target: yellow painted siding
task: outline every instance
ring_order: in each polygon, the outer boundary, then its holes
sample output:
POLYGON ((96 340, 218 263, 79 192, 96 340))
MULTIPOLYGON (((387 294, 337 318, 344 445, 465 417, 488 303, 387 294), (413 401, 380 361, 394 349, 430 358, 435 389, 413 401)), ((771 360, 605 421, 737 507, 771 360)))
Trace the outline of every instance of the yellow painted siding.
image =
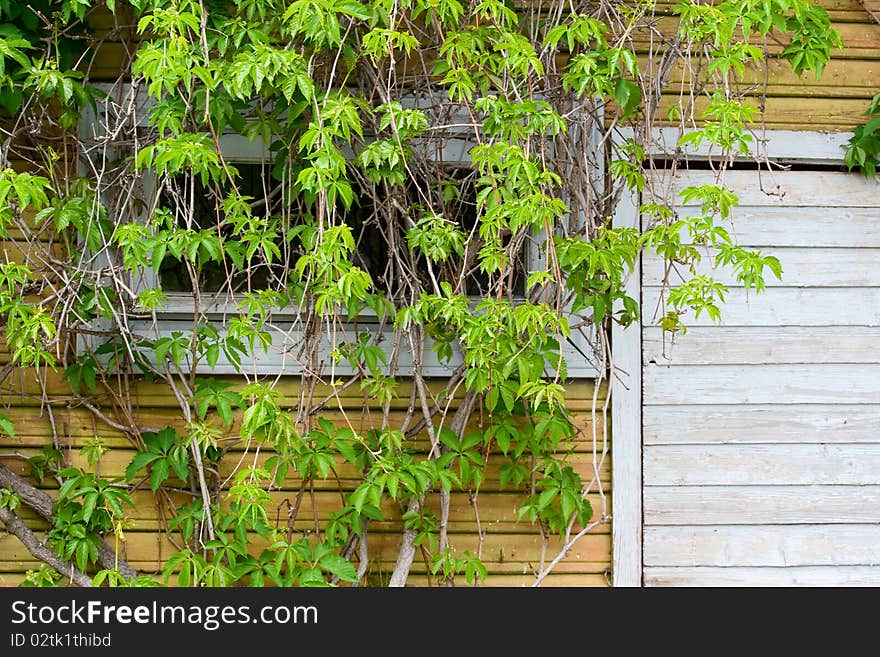
MULTIPOLYGON (((542 565, 556 556, 562 543, 554 536, 544 544, 536 527, 517 521, 516 510, 526 497, 500 487, 498 466, 504 457, 492 453, 477 503, 479 519, 467 494, 452 495, 449 519, 450 545, 460 553, 466 550, 476 553, 481 546, 477 525, 483 530, 482 555, 490 574, 487 586, 528 586, 542 565)), ((36 382, 16 371, 3 387, 7 403, 24 391, 25 395, 7 413, 18 429, 15 438, 3 438, 0 461, 19 474, 28 474, 24 459, 37 453, 40 446, 55 441, 71 466, 87 465, 79 450, 86 441, 98 435, 110 449, 99 462, 100 474, 105 477, 121 476, 135 453, 128 437, 95 419, 88 410, 67 408, 65 395, 57 384, 52 386, 53 419, 40 407, 36 382)), ((163 562, 175 551, 172 542, 159 531, 163 524, 163 504, 146 486, 132 495, 137 508, 131 510, 121 554, 142 573, 159 574, 163 562)), ((610 526, 606 522, 579 539, 544 585, 587 586, 606 585, 611 559, 610 526)), ((579 432, 571 447, 573 464, 587 481, 593 474, 592 384, 584 382, 571 385, 571 409, 579 432)), ((378 584, 392 571, 402 531, 399 509, 385 505, 386 522, 372 524, 369 539, 371 562, 369 576, 378 584)), ((141 406, 138 417, 142 425, 161 427, 168 425, 183 428, 173 396, 156 385, 143 384, 134 393, 141 406)), ((15 537, 0 537, 0 585, 15 585, 25 570, 39 565, 15 537)), ((597 466, 599 478, 590 499, 596 515, 610 512, 610 456, 597 466)), ((321 523, 340 506, 337 481, 315 483, 315 507, 321 523)), ((270 512, 284 527, 288 507, 299 490, 299 480, 291 475, 271 496, 274 506, 270 512)), ((245 452, 240 446, 231 450, 219 464, 219 475, 226 478, 244 457, 248 464, 265 462, 268 453, 245 452)), ((324 415, 340 426, 346 417, 355 423, 368 424, 367 415, 361 413, 361 400, 354 396, 343 398, 345 414, 338 410, 324 415)), ((312 501, 305 495, 295 528, 307 531, 313 524, 312 501)), ((337 472, 343 491, 351 491, 356 484, 357 473, 342 465, 337 472)), ((417 556, 410 584, 426 586, 426 563, 417 556)), ((44 531, 47 523, 24 508, 19 514, 32 529, 44 531)), ((295 399, 296 381, 281 381, 279 388, 291 402, 295 399)), ((409 443, 416 450, 428 446, 423 435, 409 443)), ((400 419, 407 396, 404 391, 394 415, 400 419)), ((54 497, 55 482, 45 482, 44 489, 54 497)), ((187 499, 181 492, 170 498, 177 504, 187 499)), ((259 551, 262 539, 254 535, 252 546, 259 551)), ((601 451, 602 424, 595 426, 601 451)), ((237 421, 229 432, 233 440, 237 434, 237 421)))
MULTIPOLYGON (((740 83, 741 90, 753 87, 756 103, 763 91, 767 98, 762 119, 766 129, 798 129, 848 131, 861 122, 868 102, 880 89, 880 24, 872 18, 868 8, 880 19, 880 4, 872 0, 863 7, 858 0, 819 0, 819 4, 828 11, 834 27, 842 37, 844 48, 832 51, 832 60, 819 80, 811 72, 796 77, 787 63, 771 57, 780 52, 783 46, 773 40, 768 41, 767 48, 771 56, 766 81, 763 72, 751 71, 740 83)), ((85 65, 95 79, 116 79, 130 62, 134 49, 134 32, 124 19, 95 13, 94 21, 106 38, 92 59, 85 65)), ((673 1, 662 0, 656 4, 653 28, 664 35, 674 32, 677 18, 672 14, 673 1)), ((677 102, 680 89, 692 82, 679 66, 670 77, 671 83, 661 104, 661 117, 677 102)), ((646 28, 636 31, 636 51, 642 55, 643 70, 650 70, 646 58, 650 49, 650 31, 646 28)), ((697 105, 695 116, 699 118, 701 105, 697 105)), ((517 4, 530 4, 521 0, 517 4)))

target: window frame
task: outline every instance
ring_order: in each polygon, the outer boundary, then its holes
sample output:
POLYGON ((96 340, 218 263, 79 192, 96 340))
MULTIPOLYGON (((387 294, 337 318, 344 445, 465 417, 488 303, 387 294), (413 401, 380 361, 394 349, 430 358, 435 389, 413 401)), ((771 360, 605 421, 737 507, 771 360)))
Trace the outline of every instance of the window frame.
MULTIPOLYGON (((195 372, 201 375, 218 375, 248 373, 259 376, 300 375, 305 367, 290 355, 302 342, 303 331, 296 327, 301 324, 302 314, 298 308, 274 309, 266 326, 272 337, 272 353, 252 354, 251 360, 237 368, 222 355, 213 368, 202 361, 195 372)), ((134 332, 161 337, 169 336, 176 331, 191 331, 193 327, 193 300, 190 292, 166 292, 169 300, 155 312, 155 328, 153 318, 132 318, 129 323, 134 332)), ((342 329, 349 336, 369 331, 371 340, 376 340, 379 327, 378 318, 367 308, 355 322, 339 321, 340 331, 332 331, 319 348, 319 358, 331 383, 341 377, 349 377, 355 373, 346 362, 334 362, 331 355, 339 345, 349 341, 338 339, 342 329)), ((220 147, 226 162, 260 164, 271 160, 271 152, 261 140, 250 141, 242 135, 231 133, 219 136, 220 147)), ((575 331, 568 342, 561 345, 562 356, 567 360, 569 379, 596 378, 599 374, 596 365, 587 357, 591 350, 589 337, 575 331)), ((114 92, 134 102, 138 123, 135 128, 147 128, 148 110, 153 101, 142 86, 132 98, 132 83, 108 83, 95 85, 112 97, 114 92)), ((441 362, 427 340, 422 358, 422 375, 428 377, 448 377, 464 362, 460 349, 456 344, 449 362, 441 362)), ((472 167, 468 152, 473 145, 470 139, 452 137, 443 141, 442 150, 437 159, 443 166, 472 167)), ((222 334, 225 327, 225 318, 239 314, 233 300, 219 301, 215 299, 201 306, 200 312, 222 334)), ((537 246, 546 239, 542 228, 537 234, 526 240, 523 254, 525 274, 546 262, 544 251, 537 246)), ((90 107, 82 112, 79 124, 79 134, 99 138, 103 115, 100 104, 96 113, 90 107)), ((144 269, 137 275, 129 275, 128 281, 133 293, 160 286, 160 274, 152 269, 144 269)), ((411 376, 412 356, 407 349, 401 349, 397 355, 396 370, 399 376, 411 376)), ((140 179, 140 190, 146 200, 155 195, 156 178, 152 172, 145 172, 140 179)), ((404 106, 419 107, 419 100, 415 97, 403 100, 404 106)), ((390 340, 384 340, 385 355, 391 352, 390 340)), ((222 292, 205 292, 205 300, 212 295, 227 295, 222 292)), ((516 295, 513 302, 524 301, 527 296, 516 295)), ((354 151, 344 153, 349 160, 354 159, 354 151)), ((137 221, 145 221, 145 216, 139 216, 137 221)), ((476 301, 482 297, 468 296, 476 301)))

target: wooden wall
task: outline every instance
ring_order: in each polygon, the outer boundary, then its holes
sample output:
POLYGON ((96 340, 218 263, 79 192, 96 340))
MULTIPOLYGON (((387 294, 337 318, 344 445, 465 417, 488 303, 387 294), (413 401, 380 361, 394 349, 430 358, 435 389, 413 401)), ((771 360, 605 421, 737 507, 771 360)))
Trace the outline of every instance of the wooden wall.
MULTIPOLYGON (((780 42, 770 39, 767 44, 769 67, 765 77, 764 70, 752 69, 739 82, 740 89, 751 89, 756 105, 763 104, 762 123, 769 129, 849 130, 861 121, 868 102, 880 89, 880 1, 867 0, 864 7, 859 0, 816 0, 828 13, 834 27, 841 35, 845 48, 832 51, 832 58, 819 80, 811 72, 797 77, 787 63, 774 58, 782 49, 780 42), (766 93, 766 102, 762 103, 760 95, 766 93), (874 9, 875 21, 868 9, 874 9)), ((130 22, 97 11, 92 22, 102 30, 104 41, 93 57, 82 63, 95 79, 113 80, 127 69, 134 51, 136 35, 130 22)), ((654 13, 646 19, 646 25, 635 31, 636 49, 641 58, 643 70, 650 73, 650 51, 657 48, 657 33, 673 34, 677 20, 672 11, 676 0, 657 0, 654 13)), ((679 103, 681 91, 693 82, 682 64, 672 71, 669 86, 661 103, 661 116, 665 117, 670 107, 679 103)), ((696 106, 696 119, 700 118, 698 113, 705 104, 705 99, 699 99, 696 106)), ((534 5, 533 0, 517 0, 517 6, 534 5)))
MULTIPOLYGON (((17 428, 15 437, 0 436, 0 461, 18 473, 28 474, 25 458, 37 454, 42 445, 55 443, 61 447, 69 464, 83 466, 87 463, 80 451, 85 442, 98 436, 112 449, 100 461, 99 472, 104 477, 121 476, 135 453, 124 435, 95 419, 87 409, 73 407, 73 398, 59 371, 45 373, 48 384, 45 396, 32 373, 15 370, 0 385, 0 403, 17 428)), ((482 557, 490 572, 488 586, 528 586, 542 565, 556 556, 561 543, 555 538, 544 544, 537 529, 526 522, 517 522, 516 513, 525 496, 500 487, 498 468, 502 455, 492 455, 491 464, 478 499, 479 518, 466 495, 453 496, 450 521, 450 543, 458 552, 482 550, 482 557), (477 526, 485 533, 481 545, 477 526)), ((158 573, 165 559, 173 553, 174 547, 159 531, 164 521, 154 495, 147 489, 133 492, 137 507, 131 511, 123 549, 123 556, 144 573, 158 573)), ((610 512, 610 458, 596 457, 594 466, 592 408, 595 388, 591 380, 572 381, 567 390, 579 431, 573 454, 579 472, 588 481, 598 469, 596 491, 600 486, 603 493, 589 496, 597 518, 610 512)), ((544 582, 542 586, 607 586, 610 581, 611 547, 610 526, 606 522, 579 540, 544 582)), ((82 69, 89 72, 93 80, 112 80, 127 70, 134 47, 132 23, 122 15, 117 20, 100 9, 92 15, 92 23, 101 29, 101 46, 82 62, 82 69)), ((140 423, 147 426, 183 425, 170 390, 142 383, 134 392, 140 423)), ((402 528, 398 512, 388 507, 389 522, 382 526, 375 525, 369 547, 375 559, 368 574, 374 582, 380 582, 391 573, 402 528)), ((17 586, 23 579, 25 572, 40 565, 14 536, 0 533, 0 586, 17 586)), ((291 477, 280 490, 272 493, 283 525, 287 502, 295 496, 300 482, 291 477)), ((363 412, 363 400, 356 396, 342 398, 345 413, 368 426, 370 416, 363 412)), ((318 492, 318 504, 324 520, 338 498, 329 485, 318 492)), ((426 565, 417 558, 409 581, 413 585, 427 585, 426 565)), ((298 376, 283 380, 279 387, 291 402, 295 400, 298 376)), ((47 525, 26 509, 19 510, 31 528, 43 532, 47 525)), ((21 246, 13 239, 0 243, 4 252, 21 259, 21 246)), ((239 448, 226 457, 222 471, 227 474, 243 454, 239 448)), ((397 405, 398 418, 402 416, 408 395, 405 385, 397 405)), ((305 502, 299 518, 311 518, 311 508, 305 502)), ((0 346, 0 367, 8 362, 8 352, 0 346)), ((43 484, 52 497, 57 486, 50 480, 43 484)), ((595 427, 602 450, 602 423, 595 427)), ((603 389, 598 394, 600 410, 606 397, 603 389)), ((329 417, 342 423, 342 413, 334 412, 329 417)), ((354 485, 354 478, 343 479, 349 491, 354 485)))
MULTIPOLYGON (((856 206, 846 193, 831 211, 817 209, 786 219, 781 207, 754 207, 741 217, 741 225, 758 231, 753 239, 770 244, 791 232, 803 241, 789 245, 787 282, 747 310, 735 304, 728 310, 729 325, 721 329, 695 328, 674 353, 679 360, 673 368, 650 362, 659 345, 655 331, 646 327, 645 489, 646 551, 649 584, 683 583, 698 563, 720 583, 737 568, 759 568, 784 582, 795 571, 778 569, 782 563, 796 564, 804 574, 835 564, 858 570, 835 569, 838 577, 860 570, 856 563, 872 563, 877 503, 880 499, 880 481, 866 482, 877 459, 870 450, 880 427, 876 405, 877 360, 870 353, 880 307, 876 278, 868 248, 880 248, 873 210, 856 206), (781 519, 779 525, 762 529, 780 538, 771 544, 791 547, 768 554, 766 542, 748 528, 771 510, 781 519), (828 548, 823 564, 802 555, 804 544, 832 545, 849 536, 848 552, 828 548), (725 330, 749 339, 725 340, 724 361, 707 367, 706 354, 719 354, 714 346, 725 330), (697 383, 711 394, 698 408, 689 405, 686 393, 697 383), (763 485, 760 477, 769 472, 782 475, 783 484, 763 485), (780 381, 798 382, 795 397, 782 392, 780 381), (833 216, 853 218, 833 230, 825 230, 833 216), (817 273, 823 271, 839 276, 834 287, 817 273), (853 254, 867 257, 856 265, 848 263, 853 254), (691 547, 698 538, 701 546, 699 555, 691 547), (696 468, 682 456, 696 456, 696 468), (830 390, 837 396, 817 398, 830 390)), ((849 131, 860 119, 868 100, 880 89, 880 28, 856 0, 822 0, 846 43, 818 81, 808 75, 798 78, 777 61, 771 65, 765 119, 767 127, 849 131)), ((120 475, 133 453, 124 438, 79 409, 69 408, 68 390, 54 373, 49 400, 43 400, 34 382, 16 371, 2 385, 2 400, 19 433, 0 442, 1 461, 23 473, 23 459, 54 436, 75 463, 83 462, 78 452, 84 441, 99 434, 112 448, 101 464, 103 475, 120 475)), ((485 561, 491 570, 490 585, 527 585, 542 551, 534 530, 513 522, 519 497, 498 490, 497 475, 490 477, 482 494, 485 561)), ((612 541, 606 524, 580 541, 545 585, 607 586, 612 541)), ((139 491, 125 546, 126 557, 147 572, 157 570, 170 549, 156 531, 160 521, 151 493, 139 491)), ((96 79, 113 79, 130 64, 132 25, 103 18, 104 45, 84 65, 96 79)), ((36 563, 13 536, 0 535, 0 585, 15 586, 36 563)), ((576 451, 584 474, 591 470, 589 411, 593 385, 587 381, 571 385, 569 394, 583 432, 576 451)), ((466 500, 454 500, 452 544, 461 549, 476 549, 476 521, 466 500)), ((154 388, 143 388, 139 400, 144 419, 172 421, 172 396, 154 388)), ((400 528, 391 523, 380 540, 393 549, 400 528)), ((671 2, 660 2, 657 9, 659 20, 669 26, 671 2)), ((610 460, 599 473, 606 492, 610 492, 610 460)), ((424 583, 424 568, 417 563, 413 583, 424 583)), ((379 572, 391 568, 387 555, 376 564, 379 572)), ((277 497, 280 502, 296 483, 291 481, 277 497)), ((5 241, 3 251, 14 254, 17 245, 5 241)), ((663 103, 672 103, 677 87, 673 86, 663 103)), ((652 282, 646 279, 646 300, 651 301, 652 282)), ((28 516, 30 526, 42 529, 41 521, 28 516)), ((357 411, 359 400, 349 399, 350 411, 357 411)), ((687 82, 679 70, 677 82, 687 82)))
MULTIPOLYGON (((767 129, 850 130, 861 121, 868 102, 880 89, 880 25, 862 5, 859 0, 813 0, 827 11, 834 27, 842 37, 844 48, 832 50, 832 59, 819 79, 811 72, 796 77, 787 63, 770 57, 768 73, 754 69, 746 73, 739 85, 742 90, 751 89, 756 105, 764 107, 760 120, 767 129), (766 94, 766 103, 761 103, 760 94, 766 94)), ((679 102, 681 88, 691 85, 692 80, 679 65, 670 76, 671 84, 661 103, 662 116, 666 116, 666 110, 679 102)), ((662 32, 671 33, 676 20, 671 14, 674 0, 657 0, 657 26, 662 32)), ((767 43, 770 55, 779 53, 783 47, 771 40, 767 43)), ((870 0, 865 5, 875 9, 875 14, 880 20, 880 3, 870 0)), ((648 51, 647 37, 643 37, 642 52, 648 51)), ((701 101, 696 104, 698 110, 706 104, 701 101)))
MULTIPOLYGON (((880 391, 880 187, 858 175, 829 171, 789 171, 764 176, 764 189, 778 193, 770 196, 758 187, 755 171, 728 171, 724 183, 740 195, 740 207, 733 212, 732 227, 740 243, 760 248, 779 257, 785 271, 781 282, 771 276, 766 292, 746 294, 727 273, 718 277, 732 285, 719 327, 705 317, 684 319, 692 328, 671 343, 650 325, 664 268, 657 258, 646 258, 643 267, 643 356, 644 580, 647 585, 878 585, 880 577, 880 391)), ((708 172, 681 172, 675 186, 711 183, 708 172)))
MULTIPOLYGON (((0 398, 17 429, 15 438, 2 437, 0 461, 23 476, 29 472, 23 458, 37 454, 41 446, 57 441, 72 465, 85 467, 86 461, 79 451, 85 442, 99 435, 109 448, 98 466, 103 477, 121 476, 135 453, 125 436, 94 418, 88 410, 69 408, 69 393, 57 373, 48 376, 51 415, 41 403, 38 384, 26 373, 16 371, 3 385, 0 398)), ((556 538, 543 545, 537 527, 516 520, 516 510, 526 497, 500 485, 498 467, 503 457, 493 453, 478 501, 479 518, 466 494, 453 495, 450 517, 450 544, 460 553, 466 550, 476 553, 479 547, 478 522, 483 531, 482 556, 490 574, 488 586, 529 586, 544 557, 545 563, 556 556, 561 543, 556 538)), ((159 573, 163 562, 174 552, 174 545, 160 533, 162 515, 155 496, 145 487, 132 493, 137 507, 130 512, 122 553, 141 573, 159 573)), ((611 555, 610 525, 605 523, 580 539, 542 585, 546 586, 607 586, 611 555)), ((573 458, 579 472, 589 481, 593 471, 592 383, 584 382, 570 385, 571 408, 579 428, 573 458)), ((373 583, 381 583, 392 571, 402 528, 399 512, 390 506, 385 509, 389 523, 373 524, 369 541, 372 562, 368 573, 373 583)), ((170 425, 184 429, 172 395, 162 386, 142 384, 135 390, 142 425, 159 427, 170 425)), ((14 536, 0 534, 0 586, 17 586, 27 569, 40 565, 14 536)), ((605 499, 599 493, 589 496, 597 517, 610 511, 610 457, 596 462, 605 499)), ((300 481, 290 475, 280 490, 271 492, 277 507, 269 511, 285 526, 288 501, 294 501, 300 481)), ((340 504, 334 481, 317 485, 317 505, 322 523, 340 504)), ((361 412, 363 400, 356 396, 342 397, 342 405, 357 430, 365 430, 370 422, 368 414, 361 412)), ((221 461, 220 474, 229 474, 245 453, 238 446, 221 461)), ((409 584, 427 585, 426 566, 417 556, 409 584)), ((311 505, 306 499, 299 515, 298 530, 309 527, 312 517, 311 505)), ((290 404, 295 400, 297 385, 293 379, 282 381, 279 387, 290 404)), ((342 469, 339 473, 346 491, 356 486, 356 473, 342 469)), ((40 531, 46 524, 29 511, 21 510, 29 526, 40 531)), ((405 390, 394 406, 396 420, 402 418, 409 397, 405 390)), ((342 425, 342 411, 327 412, 326 417, 342 425)), ((410 443, 414 449, 426 447, 423 437, 410 443)), ((44 484, 53 498, 57 487, 51 480, 44 484)), ((255 550, 261 546, 260 538, 254 537, 255 550)), ((601 419, 597 428, 601 442, 601 419)), ((187 500, 177 495, 175 502, 187 500)))

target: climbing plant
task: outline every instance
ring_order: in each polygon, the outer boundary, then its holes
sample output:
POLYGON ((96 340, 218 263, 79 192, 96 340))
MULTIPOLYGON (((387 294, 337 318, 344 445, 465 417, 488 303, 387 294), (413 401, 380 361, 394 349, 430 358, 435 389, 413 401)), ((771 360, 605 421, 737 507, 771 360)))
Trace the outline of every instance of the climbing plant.
MULTIPOLYGON (((535 530, 546 549, 532 573, 538 586, 582 536, 612 518, 599 472, 608 455, 606 383, 616 375, 609 342, 610 327, 639 321, 641 308, 624 290, 641 253, 659 254, 667 264, 663 309, 651 318, 669 332, 685 331, 689 316, 720 318, 727 287, 696 267, 705 257, 733 270, 738 283, 757 290, 783 269, 776 257, 737 245, 726 225, 737 198, 723 183, 730 162, 756 153, 760 92, 753 83, 771 55, 787 61, 796 74, 820 74, 839 40, 823 10, 803 0, 727 0, 713 4, 591 1, 516 3, 494 0, 137 0, 0 3, 0 102, 3 108, 0 184, 0 237, 20 254, 0 264, 0 306, 12 370, 37 377, 48 424, 55 408, 87 409, 98 427, 75 468, 59 438, 26 457, 23 474, 0 464, 0 520, 45 564, 27 584, 230 586, 405 585, 418 559, 429 583, 478 585, 486 579, 480 500, 487 481, 517 496, 515 522, 535 530), (149 491, 173 551, 154 572, 137 572, 123 557, 135 491, 149 491), (658 171, 695 152, 707 157, 716 181, 669 194, 658 171), (572 368, 588 368, 595 383, 588 428, 572 417, 569 395, 572 368), (478 538, 462 550, 449 527, 452 498, 467 499, 478 538), (100 437, 110 429, 126 436, 131 456, 115 478, 102 466, 114 451, 100 437), (677 129, 678 149, 662 162, 651 155, 653 127, 677 129), (645 220, 643 230, 614 225, 620 200, 635 199, 645 220), (174 399, 174 412, 159 421, 140 412, 144 394, 174 399), (388 571, 374 569, 378 546, 369 537, 397 532, 388 571), (45 542, 18 516, 26 505, 48 522, 45 542), (574 452, 578 439, 592 446, 587 465, 574 452), (54 498, 37 486, 56 483, 54 498)), ((0 431, 12 437, 15 424, 3 416, 0 431)))

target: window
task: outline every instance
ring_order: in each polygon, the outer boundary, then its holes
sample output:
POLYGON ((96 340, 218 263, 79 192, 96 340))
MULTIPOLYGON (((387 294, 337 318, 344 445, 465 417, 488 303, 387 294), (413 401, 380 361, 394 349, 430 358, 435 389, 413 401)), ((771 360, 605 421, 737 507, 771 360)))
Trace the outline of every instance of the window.
MULTIPOLYGON (((406 249, 409 232, 424 216, 440 216, 468 236, 478 231, 476 191, 477 174, 469 165, 470 141, 451 138, 430 158, 421 153, 422 168, 411 172, 419 184, 388 186, 373 184, 363 178, 355 179, 355 200, 349 209, 338 215, 351 229, 356 245, 351 262, 369 273, 376 290, 409 303, 419 292, 400 287, 417 278, 425 291, 432 292, 438 283, 447 282, 459 293, 483 298, 497 281, 480 269, 477 256, 478 240, 463 240, 470 247, 441 263, 430 265, 418 249, 406 249), (392 254, 387 251, 388 242, 398 245, 392 254)), ((169 299, 154 317, 132 318, 131 328, 154 338, 193 330, 193 282, 197 282, 202 313, 221 333, 228 328, 225 320, 237 314, 236 303, 248 292, 286 289, 292 278, 290 273, 303 253, 299 241, 290 238, 316 209, 289 193, 290 183, 280 179, 267 146, 238 135, 222 135, 220 149, 228 166, 235 169, 236 192, 247 198, 254 217, 272 224, 274 249, 235 254, 234 258, 209 260, 198 272, 188 271, 180 252, 166 252, 157 271, 146 269, 130 282, 134 293, 161 286, 169 299)), ((231 188, 229 181, 215 184, 186 176, 159 181, 144 175, 141 195, 148 205, 141 220, 156 222, 163 229, 181 228, 222 239, 241 235, 242 226, 229 221, 221 210, 231 188)), ((298 307, 290 305, 274 312, 269 323, 272 347, 247 368, 255 374, 296 374, 306 365, 299 353, 304 331, 298 307)), ((505 236, 501 244, 515 265, 504 287, 512 302, 525 297, 527 272, 540 265, 543 254, 537 246, 540 236, 513 243, 505 236)), ((356 323, 329 332, 319 358, 330 369, 331 355, 339 345, 367 332, 377 336, 376 318, 359 317, 356 323)), ((591 376, 596 372, 577 345, 565 345, 570 376, 591 376)), ((423 373, 427 376, 447 376, 461 361, 440 362, 430 349, 424 350, 423 373)), ((233 373, 238 369, 222 358, 204 373, 233 373)), ((403 348, 398 355, 398 372, 405 375, 412 356, 403 348)), ((100 133, 101 113, 85 120, 83 130, 100 133)), ((150 100, 140 91, 136 100, 143 118, 150 100)), ((334 375, 345 375, 343 363, 333 366, 334 375)), ((390 339, 380 344, 390 351, 390 339)))
MULTIPOLYGON (((466 239, 468 249, 456 257, 435 264, 436 271, 429 267, 425 257, 416 250, 401 262, 399 254, 389 258, 388 243, 406 245, 408 227, 425 215, 438 215, 455 224, 461 235, 470 235, 478 230, 476 205, 475 172, 463 164, 441 164, 431 172, 432 181, 424 171, 420 179, 401 188, 393 189, 362 182, 352 206, 342 214, 343 221, 351 228, 356 244, 352 262, 369 273, 376 289, 393 294, 395 276, 415 274, 424 290, 431 290, 434 279, 447 282, 471 296, 478 297, 488 293, 493 282, 477 263, 478 240, 466 239)), ((193 280, 197 278, 200 293, 236 299, 242 292, 285 288, 291 270, 300 254, 284 236, 307 215, 314 216, 314 208, 291 199, 271 162, 235 161, 235 153, 226 153, 230 170, 234 171, 236 190, 277 234, 271 253, 258 249, 251 255, 239 253, 237 258, 207 261, 197 273, 188 270, 181 253, 166 253, 154 282, 167 293, 182 297, 193 293, 193 280)), ((196 232, 205 231, 229 243, 237 227, 225 219, 223 206, 231 187, 228 181, 222 184, 206 184, 196 177, 183 175, 165 182, 159 194, 155 216, 169 228, 174 226, 196 232)), ((514 268, 507 286, 515 298, 525 296, 525 278, 528 256, 525 242, 514 252, 514 268)))

